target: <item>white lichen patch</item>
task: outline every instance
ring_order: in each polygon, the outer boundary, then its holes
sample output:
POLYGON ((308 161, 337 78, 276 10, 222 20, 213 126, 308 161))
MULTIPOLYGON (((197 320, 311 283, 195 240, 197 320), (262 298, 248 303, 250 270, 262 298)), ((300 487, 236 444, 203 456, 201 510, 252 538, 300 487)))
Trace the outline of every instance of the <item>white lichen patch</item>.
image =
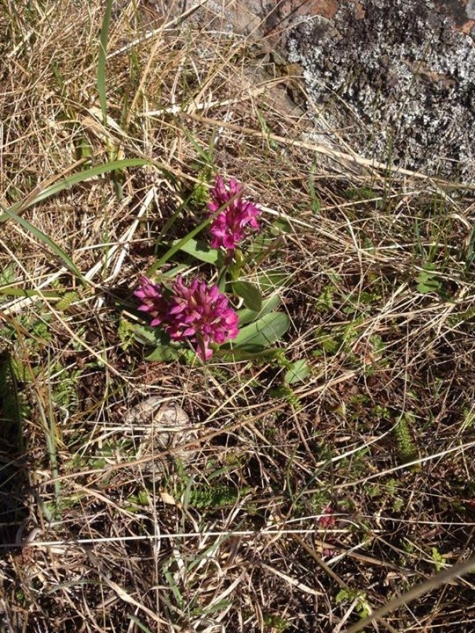
POLYGON ((472 37, 456 30, 453 20, 430 0, 361 0, 358 14, 353 3, 348 0, 343 3, 333 21, 313 18, 296 27, 289 41, 290 61, 297 62, 302 66, 312 100, 321 108, 329 126, 337 129, 340 136, 367 157, 445 177, 473 180, 475 173, 475 150, 473 140, 475 120, 475 46, 472 37))

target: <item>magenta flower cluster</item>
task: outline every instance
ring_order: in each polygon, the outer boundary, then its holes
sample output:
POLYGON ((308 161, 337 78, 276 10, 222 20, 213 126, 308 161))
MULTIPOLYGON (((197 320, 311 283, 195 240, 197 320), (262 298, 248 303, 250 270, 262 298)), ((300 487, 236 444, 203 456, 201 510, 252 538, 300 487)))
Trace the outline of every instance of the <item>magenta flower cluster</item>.
POLYGON ((206 283, 194 279, 188 286, 180 276, 174 281, 170 293, 166 293, 164 287, 160 284, 155 284, 143 276, 139 289, 135 291, 135 295, 142 301, 139 310, 147 313, 152 317, 151 326, 160 325, 173 341, 182 342, 186 340, 190 341, 199 357, 204 361, 209 359, 213 354, 212 344, 222 344, 227 340, 236 338, 238 331, 238 317, 235 311, 229 306, 227 297, 220 292, 217 286, 208 287, 206 283))
MULTIPOLYGON (((238 334, 238 315, 229 305, 227 297, 219 291, 217 286, 208 287, 206 283, 195 279, 188 285, 179 276, 168 289, 160 284, 155 284, 146 277, 142 277, 139 288, 134 293, 141 303, 138 309, 149 314, 151 318, 151 326, 161 326, 171 339, 178 342, 189 341, 203 361, 208 360, 213 354, 213 345, 219 345, 228 340, 235 339, 238 334)), ((250 230, 259 228, 257 219, 261 212, 255 204, 243 199, 243 187, 234 179, 230 179, 228 184, 218 175, 207 207, 212 218, 210 224, 211 246, 217 249, 222 247, 232 256, 238 244, 246 237, 250 230)))
POLYGON ((222 247, 229 251, 234 251, 237 246, 244 238, 250 229, 259 229, 257 218, 261 212, 255 204, 249 201, 243 200, 243 190, 241 186, 235 179, 230 179, 228 186, 221 177, 217 175, 215 186, 211 191, 211 199, 207 207, 212 215, 221 210, 212 221, 210 225, 211 246, 217 249, 222 247))

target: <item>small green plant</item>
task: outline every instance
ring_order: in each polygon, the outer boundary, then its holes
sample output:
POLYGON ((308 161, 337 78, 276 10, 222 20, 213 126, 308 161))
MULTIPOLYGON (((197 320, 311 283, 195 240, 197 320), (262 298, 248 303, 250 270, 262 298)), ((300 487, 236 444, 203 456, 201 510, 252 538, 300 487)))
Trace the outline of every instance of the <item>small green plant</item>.
POLYGON ((334 303, 334 297, 335 289, 333 285, 329 284, 324 287, 324 288, 318 297, 316 303, 316 307, 319 312, 329 312, 332 310, 334 303))
POLYGON ((121 346, 123 350, 127 350, 128 348, 132 346, 136 338, 136 334, 133 326, 127 319, 121 318, 119 322, 118 330, 117 330, 120 341, 121 346))
POLYGON ((434 563, 436 573, 442 571, 447 565, 447 557, 442 554, 439 551, 436 547, 432 547, 431 552, 432 559, 434 563))
POLYGON ((365 592, 349 589, 351 588, 347 588, 339 591, 336 597, 336 603, 341 604, 345 602, 355 602, 355 609, 361 619, 367 617, 371 612, 371 608, 368 602, 365 592))
POLYGON ((305 359, 300 359, 290 364, 284 377, 284 383, 288 385, 298 384, 305 381, 311 374, 311 368, 305 359))
POLYGON ((416 280, 417 284, 416 288, 419 293, 424 294, 439 292, 441 288, 441 284, 438 278, 437 265, 434 263, 425 263, 416 280))
POLYGON ((57 361, 50 369, 50 375, 54 374, 54 378, 50 379, 51 391, 51 400, 57 406, 67 410, 69 415, 78 407, 78 382, 83 372, 83 369, 65 368, 57 361))
POLYGON ((207 486, 203 485, 197 486, 192 486, 189 493, 188 505, 197 509, 212 509, 216 510, 234 505, 238 499, 247 493, 250 489, 239 490, 234 487, 226 485, 218 484, 207 486))
POLYGON ((412 436, 409 425, 413 420, 413 415, 406 413, 399 421, 394 431, 397 442, 397 448, 399 460, 403 463, 411 462, 417 458, 417 449, 412 436))
POLYGON ((137 513, 142 511, 144 507, 149 507, 151 502, 149 494, 146 490, 139 490, 137 494, 130 495, 127 499, 126 506, 127 511, 134 513, 137 513))
POLYGON ((452 314, 448 319, 448 323, 451 328, 454 328, 463 323, 468 322, 475 318, 475 306, 472 306, 467 309, 461 312, 456 314, 452 314))
POLYGON ((290 623, 286 619, 281 616, 277 614, 263 614, 263 618, 264 624, 266 628, 265 630, 274 633, 285 633, 288 629, 290 627, 290 623))
POLYGON ((278 386, 271 389, 271 396, 278 398, 282 398, 288 402, 296 411, 299 411, 301 408, 300 400, 293 390, 289 385, 284 383, 284 384, 278 386))
POLYGON ((381 194, 377 192, 373 189, 366 186, 360 187, 351 187, 347 189, 343 193, 346 199, 359 201, 364 200, 372 200, 380 198, 381 194))

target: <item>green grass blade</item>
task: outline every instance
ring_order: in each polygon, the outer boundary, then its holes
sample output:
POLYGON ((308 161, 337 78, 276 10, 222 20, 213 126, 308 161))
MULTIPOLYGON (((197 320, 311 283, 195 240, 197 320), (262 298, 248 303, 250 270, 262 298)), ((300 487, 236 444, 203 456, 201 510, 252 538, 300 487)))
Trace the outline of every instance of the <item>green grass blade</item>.
POLYGON ((5 209, 5 212, 7 216, 14 220, 37 239, 51 249, 64 263, 69 270, 77 276, 80 280, 85 282, 82 274, 69 257, 51 238, 29 222, 11 210, 5 209))
POLYGON ((180 250, 183 250, 187 243, 203 230, 212 220, 214 216, 211 216, 202 222, 194 229, 183 238, 175 243, 169 249, 160 259, 147 270, 146 275, 147 277, 151 275, 163 265, 180 250))
POLYGON ((97 89, 102 112, 104 125, 107 125, 107 108, 106 85, 106 70, 107 52, 109 33, 111 15, 113 0, 107 0, 105 10, 100 36, 100 42, 97 72, 97 89))
POLYGON ((141 623, 135 616, 131 615, 129 615, 129 619, 133 622, 145 633, 152 633, 150 629, 141 623))
POLYGON ((41 291, 32 289, 28 289, 18 288, 7 286, 0 286, 0 296, 15 297, 32 297, 39 296, 47 298, 50 300, 57 300, 61 299, 60 293, 56 291, 41 291))
MULTIPOLYGON (((144 159, 132 158, 119 160, 99 165, 94 167, 74 174, 47 187, 41 191, 39 191, 37 195, 32 197, 28 196, 22 201, 18 203, 11 208, 12 212, 17 213, 33 206, 58 193, 75 185, 101 175, 129 167, 140 167, 146 165, 154 165, 154 162, 144 159)), ((0 223, 8 220, 10 216, 7 214, 6 209, 2 209, 6 212, 0 216, 0 223)))
POLYGON ((55 512, 57 516, 60 511, 61 505, 61 488, 58 464, 57 441, 57 430, 56 425, 52 411, 52 407, 50 403, 49 415, 46 414, 41 398, 37 396, 36 399, 37 410, 44 430, 47 451, 49 459, 54 488, 55 498, 55 512))
POLYGON ((129 167, 138 167, 150 164, 149 160, 133 158, 134 159, 127 159, 119 160, 102 164, 70 176, 63 180, 55 183, 38 194, 33 201, 28 204, 27 208, 68 188, 77 184, 88 180, 97 176, 123 169, 129 167))

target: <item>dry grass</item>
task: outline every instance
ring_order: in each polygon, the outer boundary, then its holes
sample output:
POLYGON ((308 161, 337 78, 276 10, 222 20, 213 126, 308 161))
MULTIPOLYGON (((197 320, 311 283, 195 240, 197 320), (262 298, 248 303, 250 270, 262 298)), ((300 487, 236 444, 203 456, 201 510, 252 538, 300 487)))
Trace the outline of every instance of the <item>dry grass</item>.
MULTIPOLYGON (((0 30, 2 34, 0 201, 45 234, 71 258, 84 277, 83 284, 43 240, 13 219, 2 220, 1 251, 1 493, 0 630, 5 632, 274 631, 341 631, 443 569, 473 556, 475 516, 474 429, 475 377, 473 231, 475 208, 469 189, 369 168, 364 160, 325 156, 300 134, 306 122, 279 110, 268 82, 251 83, 248 68, 259 61, 259 49, 240 38, 196 28, 163 28, 163 21, 130 1, 112 17, 107 70, 108 125, 103 125, 96 88, 98 39, 103 13, 102 2, 45 1, 22 4, 1 0, 0 30), (144 347, 128 340, 124 324, 138 318, 132 294, 138 279, 164 251, 156 239, 176 208, 184 207, 165 238, 181 237, 197 224, 197 207, 186 203, 195 184, 215 170, 238 178, 264 207, 265 231, 277 233, 276 220, 287 227, 256 270, 283 274, 290 280, 283 293, 291 325, 276 361, 213 362, 205 367, 144 361, 144 347), (173 459, 157 446, 153 458, 142 451, 148 421, 138 428, 126 422, 127 411, 148 396, 183 406, 199 435, 188 442, 192 460, 173 459), (27 206, 51 184, 93 166, 124 158, 146 158, 154 164, 96 177, 67 188, 37 204, 27 206), (303 382, 289 385, 283 380, 290 363, 305 358, 312 372, 303 382), (141 42, 145 26, 157 28, 154 36, 141 42), (147 467, 160 456, 164 467, 159 471, 147 467)), ((472 631, 474 617, 475 577, 466 575, 415 597, 365 629, 385 631, 472 631)))

